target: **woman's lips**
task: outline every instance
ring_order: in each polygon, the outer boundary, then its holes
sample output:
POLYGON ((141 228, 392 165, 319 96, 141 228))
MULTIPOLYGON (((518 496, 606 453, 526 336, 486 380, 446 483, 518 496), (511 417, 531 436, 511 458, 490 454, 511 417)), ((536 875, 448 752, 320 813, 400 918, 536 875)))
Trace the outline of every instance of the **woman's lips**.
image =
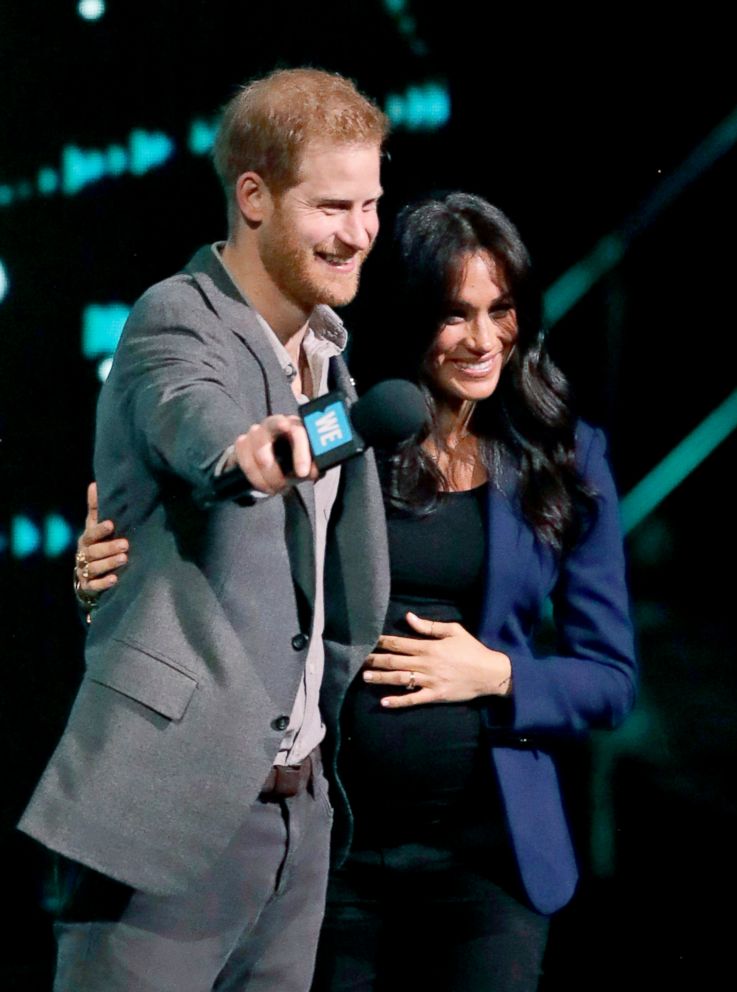
POLYGON ((494 366, 497 356, 491 356, 480 360, 470 361, 458 359, 452 359, 454 366, 463 374, 468 376, 482 378, 488 374, 494 366))

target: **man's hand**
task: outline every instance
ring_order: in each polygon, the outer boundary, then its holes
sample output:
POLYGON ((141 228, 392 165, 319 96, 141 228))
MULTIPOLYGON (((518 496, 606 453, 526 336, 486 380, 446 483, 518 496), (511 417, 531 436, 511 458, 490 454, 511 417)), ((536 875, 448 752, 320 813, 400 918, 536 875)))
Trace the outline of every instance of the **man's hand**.
POLYGON ((128 540, 122 539, 113 539, 114 525, 110 520, 98 522, 97 484, 93 481, 87 489, 87 513, 84 531, 77 542, 76 571, 80 591, 86 598, 91 598, 116 584, 117 580, 114 570, 127 563, 128 540))
POLYGON ((225 465, 225 470, 238 465, 254 489, 272 495, 282 492, 297 480, 316 480, 319 476, 319 471, 313 460, 306 431, 300 417, 296 415, 271 415, 261 422, 252 426, 247 432, 236 439, 233 452, 225 465), (275 441, 282 436, 291 449, 293 468, 289 475, 285 475, 280 466, 274 450, 275 441))
POLYGON ((487 648, 460 624, 426 620, 407 612, 406 618, 411 627, 425 637, 419 639, 397 636, 382 636, 377 645, 379 651, 368 656, 362 678, 372 684, 401 686, 408 690, 405 695, 390 695, 381 699, 381 704, 388 708, 399 708, 427 703, 467 701, 485 695, 508 695, 511 690, 511 662, 507 655, 487 648))

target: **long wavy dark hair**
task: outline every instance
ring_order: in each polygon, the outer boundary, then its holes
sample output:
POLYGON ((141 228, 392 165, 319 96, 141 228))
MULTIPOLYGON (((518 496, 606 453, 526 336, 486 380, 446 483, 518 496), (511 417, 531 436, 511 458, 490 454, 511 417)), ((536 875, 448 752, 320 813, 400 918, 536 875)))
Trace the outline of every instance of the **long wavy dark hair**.
POLYGON ((477 196, 455 192, 405 207, 397 217, 391 269, 395 283, 392 293, 394 314, 400 317, 383 351, 383 374, 415 380, 423 391, 430 413, 428 429, 389 458, 382 459, 382 477, 386 497, 391 504, 419 514, 433 511, 440 491, 450 487, 436 461, 421 446, 429 436, 437 450, 444 450, 444 440, 440 433, 437 400, 432 390, 426 357, 450 309, 462 278, 464 258, 482 251, 489 254, 500 269, 517 312, 518 340, 492 396, 474 405, 467 428, 479 439, 479 451, 492 483, 501 486, 510 471, 516 475, 520 507, 539 538, 559 552, 576 540, 584 521, 593 508, 593 495, 585 486, 575 468, 575 419, 572 413, 567 380, 546 352, 542 327, 541 294, 531 274, 530 257, 516 229, 503 212, 477 196))

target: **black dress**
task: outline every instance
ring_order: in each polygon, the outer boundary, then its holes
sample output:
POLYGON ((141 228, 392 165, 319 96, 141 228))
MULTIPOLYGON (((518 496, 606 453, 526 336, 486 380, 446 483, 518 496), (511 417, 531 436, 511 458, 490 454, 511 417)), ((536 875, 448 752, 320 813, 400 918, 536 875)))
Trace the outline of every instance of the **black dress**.
MULTIPOLYGON (((343 708, 340 772, 354 814, 354 839, 347 863, 331 875, 313 992, 379 992, 420 987, 425 992, 510 992, 535 990, 547 933, 547 920, 524 904, 483 731, 480 700, 396 709, 381 708, 380 698, 405 688, 370 685, 359 676, 351 686, 343 708)), ((483 508, 488 495, 486 485, 468 491, 440 494, 437 509, 424 517, 387 508, 392 590, 384 633, 419 637, 404 620, 408 610, 425 619, 458 622, 472 632, 477 628, 487 553, 483 508)))

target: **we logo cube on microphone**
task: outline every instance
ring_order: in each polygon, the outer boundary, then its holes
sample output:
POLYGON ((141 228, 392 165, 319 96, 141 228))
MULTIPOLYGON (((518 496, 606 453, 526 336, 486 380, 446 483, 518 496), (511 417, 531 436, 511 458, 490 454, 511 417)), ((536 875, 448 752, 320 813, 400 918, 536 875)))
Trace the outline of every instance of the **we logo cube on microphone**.
POLYGON ((364 451, 367 445, 350 422, 348 411, 348 398, 343 392, 336 390, 300 406, 299 412, 307 432, 314 460, 319 469, 323 471, 332 466, 364 451))
MULTIPOLYGON (((386 380, 373 385, 364 396, 354 402, 341 390, 335 390, 300 406, 299 411, 306 430, 313 458, 318 468, 323 471, 373 447, 391 449, 423 429, 426 423, 427 409, 422 393, 413 383, 402 380, 386 380)), ((205 510, 223 501, 234 500, 246 507, 263 498, 264 494, 254 488, 242 470, 237 466, 223 472, 194 493, 195 502, 205 510)), ((293 471, 292 450, 288 435, 279 435, 273 442, 274 455, 284 474, 289 476, 293 471)))

